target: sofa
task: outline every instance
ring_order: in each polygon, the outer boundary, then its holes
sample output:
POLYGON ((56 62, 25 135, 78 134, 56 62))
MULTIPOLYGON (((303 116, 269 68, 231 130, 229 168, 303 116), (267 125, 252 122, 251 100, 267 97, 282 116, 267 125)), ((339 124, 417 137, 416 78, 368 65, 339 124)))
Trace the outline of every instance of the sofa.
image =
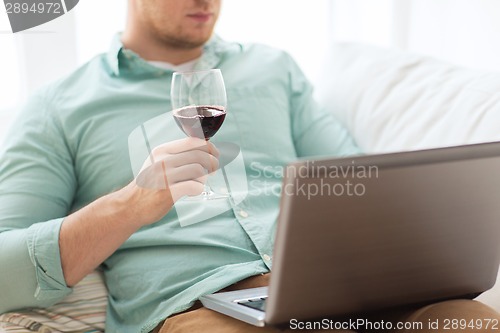
MULTIPOLYGON (((333 44, 327 55, 322 76, 316 84, 318 101, 328 109, 342 122, 346 125, 366 154, 412 150, 500 140, 500 73, 479 71, 467 69, 425 56, 393 49, 386 49, 360 44, 333 44)), ((95 271, 78 284, 72 294, 51 308, 20 311, 0 315, 0 332, 103 332, 106 307, 106 291, 100 271, 95 271)), ((500 282, 491 289, 481 295, 477 299, 500 311, 500 282)))

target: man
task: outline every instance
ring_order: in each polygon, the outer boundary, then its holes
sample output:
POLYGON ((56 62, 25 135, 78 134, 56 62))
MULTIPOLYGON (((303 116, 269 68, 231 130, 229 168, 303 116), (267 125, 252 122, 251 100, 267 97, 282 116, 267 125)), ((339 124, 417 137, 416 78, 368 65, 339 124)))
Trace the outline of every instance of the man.
MULTIPOLYGON (((154 148, 151 158, 164 163, 170 188, 156 189, 140 186, 134 178, 130 162, 128 137, 138 126, 168 111, 170 103, 168 91, 173 70, 221 68, 226 82, 229 104, 228 120, 216 135, 228 141, 237 141, 243 154, 248 177, 259 178, 254 161, 265 167, 279 167, 301 156, 354 154, 359 151, 345 130, 314 103, 310 86, 288 54, 261 46, 246 46, 225 42, 211 35, 220 11, 220 0, 130 0, 126 30, 114 42, 108 53, 96 58, 69 76, 41 91, 30 100, 11 131, 1 156, 0 177, 0 268, 0 312, 27 307, 45 307, 63 298, 88 273, 100 266, 103 270, 110 295, 107 322, 108 332, 275 332, 271 329, 255 328, 198 306, 195 302, 199 296, 223 289, 235 289, 266 284, 272 264, 272 238, 278 205, 278 196, 249 195, 242 203, 215 217, 188 227, 180 227, 173 204, 182 196, 200 194, 207 173, 217 169, 219 152, 212 143, 188 138, 166 142, 154 148)), ((409 320, 431 317, 447 308, 450 315, 499 318, 493 310, 474 302, 464 301, 419 311, 409 320)), ((167 134, 180 132, 172 119, 163 129, 167 134)), ((274 186, 280 182, 279 174, 266 179, 266 186, 274 186)))

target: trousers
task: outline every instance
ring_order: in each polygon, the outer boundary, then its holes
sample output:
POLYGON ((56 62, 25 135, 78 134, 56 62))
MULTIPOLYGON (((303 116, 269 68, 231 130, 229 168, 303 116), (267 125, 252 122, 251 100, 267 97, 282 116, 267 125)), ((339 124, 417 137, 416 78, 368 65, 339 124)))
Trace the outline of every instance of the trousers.
MULTIPOLYGON (((455 332, 468 333, 500 331, 500 313, 480 302, 472 300, 460 299, 440 302, 420 307, 384 311, 364 317, 351 317, 336 321, 330 320, 323 320, 316 322, 295 322, 290 324, 290 328, 281 329, 270 327, 256 327, 203 307, 199 302, 184 312, 173 315, 157 326, 153 333, 257 333, 330 332, 343 333, 360 332, 364 333, 387 332, 401 333, 416 332, 424 333, 433 332, 455 332)), ((231 291, 249 288, 267 286, 269 283, 270 273, 249 278, 221 290, 222 291, 231 291)))

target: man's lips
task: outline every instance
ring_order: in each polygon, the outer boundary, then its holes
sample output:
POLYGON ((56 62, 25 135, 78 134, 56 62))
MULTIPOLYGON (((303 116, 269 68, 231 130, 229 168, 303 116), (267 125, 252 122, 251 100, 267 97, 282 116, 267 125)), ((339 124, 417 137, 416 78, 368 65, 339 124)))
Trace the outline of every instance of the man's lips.
POLYGON ((199 13, 188 14, 187 16, 192 19, 198 22, 206 22, 210 20, 214 14, 210 13, 199 12, 199 13))

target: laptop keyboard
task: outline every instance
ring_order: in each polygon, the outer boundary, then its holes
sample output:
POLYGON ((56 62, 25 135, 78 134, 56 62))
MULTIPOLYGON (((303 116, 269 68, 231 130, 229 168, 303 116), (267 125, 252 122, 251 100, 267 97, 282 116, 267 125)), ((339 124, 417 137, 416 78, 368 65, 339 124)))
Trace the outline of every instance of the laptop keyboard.
POLYGON ((238 304, 249 307, 255 309, 265 312, 265 306, 267 297, 268 296, 264 297, 242 301, 237 302, 238 304))

